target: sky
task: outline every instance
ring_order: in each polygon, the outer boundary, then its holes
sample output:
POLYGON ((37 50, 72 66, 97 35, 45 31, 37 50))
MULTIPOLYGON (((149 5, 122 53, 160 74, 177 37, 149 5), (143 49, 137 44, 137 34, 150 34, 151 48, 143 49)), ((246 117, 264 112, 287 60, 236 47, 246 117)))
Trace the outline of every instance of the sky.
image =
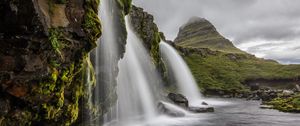
POLYGON ((179 30, 179 27, 186 23, 190 18, 195 16, 205 18, 210 21, 223 36, 231 40, 235 46, 241 49, 257 56, 257 57, 269 59, 274 59, 284 64, 300 64, 300 0, 133 0, 135 5, 141 7, 154 16, 155 21, 161 31, 164 32, 167 39, 174 40, 179 30))

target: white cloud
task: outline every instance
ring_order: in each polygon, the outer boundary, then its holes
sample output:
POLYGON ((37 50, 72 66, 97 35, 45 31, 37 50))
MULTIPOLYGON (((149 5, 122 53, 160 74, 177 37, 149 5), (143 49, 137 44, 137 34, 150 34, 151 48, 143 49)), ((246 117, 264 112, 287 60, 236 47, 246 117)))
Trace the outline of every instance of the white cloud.
POLYGON ((154 15, 156 23, 157 23, 161 31, 163 31, 168 39, 174 39, 177 35, 179 27, 185 23, 191 17, 196 16, 205 18, 212 22, 220 33, 231 40, 233 40, 233 43, 242 49, 261 57, 275 59, 284 63, 291 62, 296 63, 294 62, 300 63, 300 60, 294 55, 299 55, 300 50, 293 50, 292 46, 299 46, 300 34, 300 0, 134 0, 134 4, 144 8, 145 10, 154 15))

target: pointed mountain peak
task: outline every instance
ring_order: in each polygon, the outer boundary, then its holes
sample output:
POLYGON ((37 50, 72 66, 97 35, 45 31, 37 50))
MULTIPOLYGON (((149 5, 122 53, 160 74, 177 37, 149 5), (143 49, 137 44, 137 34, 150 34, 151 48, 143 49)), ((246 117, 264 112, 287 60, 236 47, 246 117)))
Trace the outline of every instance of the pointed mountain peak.
POLYGON ((179 28, 179 32, 175 40, 173 41, 178 45, 183 47, 200 48, 208 48, 212 50, 216 50, 230 52, 244 52, 232 45, 232 42, 225 38, 221 35, 219 33, 216 29, 213 24, 204 18, 196 17, 192 17, 188 20, 189 21, 179 28))

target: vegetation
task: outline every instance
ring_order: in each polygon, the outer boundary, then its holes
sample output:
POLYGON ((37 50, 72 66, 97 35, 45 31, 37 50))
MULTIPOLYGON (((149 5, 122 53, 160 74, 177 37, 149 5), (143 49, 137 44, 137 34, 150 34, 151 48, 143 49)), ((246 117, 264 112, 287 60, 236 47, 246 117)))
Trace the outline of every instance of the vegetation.
POLYGON ((87 0, 85 4, 85 11, 86 11, 84 16, 84 20, 82 26, 87 36, 87 40, 85 41, 88 41, 90 45, 87 50, 90 50, 96 47, 97 46, 96 44, 97 40, 101 35, 102 34, 101 27, 100 19, 98 17, 98 6, 100 3, 100 1, 98 0, 87 0))
POLYGON ((247 91, 247 87, 242 84, 247 80, 266 79, 266 80, 287 79, 295 79, 300 77, 300 65, 282 65, 272 60, 268 60, 260 59, 248 54, 233 53, 221 52, 220 51, 213 54, 206 54, 192 53, 185 56, 184 57, 198 83, 200 88, 204 91, 213 90, 220 90, 232 92, 235 91, 247 91))
POLYGON ((62 54, 60 50, 62 46, 61 42, 62 36, 61 32, 57 29, 53 28, 51 29, 49 29, 49 38, 48 38, 54 51, 60 55, 61 56, 62 54))
POLYGON ((274 109, 275 109, 285 112, 300 112, 300 94, 296 94, 291 96, 285 97, 283 96, 276 98, 269 102, 268 102, 264 104, 271 105, 272 105, 274 109))
POLYGON ((191 70, 200 88, 205 92, 217 93, 220 91, 230 93, 241 92, 239 93, 250 91, 244 84, 248 81, 265 80, 269 81, 278 80, 297 80, 300 76, 300 65, 283 65, 273 60, 267 60, 258 58, 243 51, 235 47, 232 42, 222 36, 216 29, 208 20, 201 18, 193 17, 187 24, 181 27, 178 35, 175 41, 176 47, 182 54, 187 63, 191 70))
POLYGON ((132 0, 118 0, 119 5, 122 10, 123 8, 124 14, 125 15, 126 15, 130 12, 131 8, 132 4, 131 6, 132 0))

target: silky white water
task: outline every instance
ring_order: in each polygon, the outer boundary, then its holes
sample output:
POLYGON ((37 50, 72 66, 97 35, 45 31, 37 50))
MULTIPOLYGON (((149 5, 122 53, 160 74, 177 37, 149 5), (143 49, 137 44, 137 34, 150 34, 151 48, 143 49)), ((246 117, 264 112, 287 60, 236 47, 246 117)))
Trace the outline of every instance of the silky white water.
POLYGON ((161 42, 160 45, 160 52, 162 56, 163 59, 167 65, 167 66, 173 73, 175 80, 180 92, 188 98, 190 102, 190 105, 199 105, 199 101, 201 97, 201 94, 196 82, 195 82, 194 78, 187 65, 180 55, 177 52, 174 48, 165 42, 161 42))
MULTIPOLYGON (((116 77, 117 69, 116 71, 119 49, 118 51, 117 46, 116 33, 117 29, 114 24, 113 17, 113 9, 115 2, 111 0, 101 0, 101 2, 99 10, 99 18, 101 19, 102 27, 102 34, 98 42, 98 45, 95 52, 95 70, 97 87, 95 88, 95 92, 94 94, 96 98, 94 99, 96 104, 101 108, 100 103, 103 104, 110 104, 112 99, 108 98, 116 97, 116 93, 114 88, 116 87, 116 77)), ((104 115, 103 122, 108 122, 115 119, 117 115, 116 108, 116 107, 112 105, 113 106, 108 106, 108 112, 104 115)), ((95 123, 97 124, 95 125, 100 125, 101 119, 97 119, 95 123)))
POLYGON ((145 121, 150 120, 157 115, 155 99, 153 93, 153 89, 154 84, 152 79, 156 77, 153 74, 153 67, 155 67, 151 65, 151 60, 149 55, 146 51, 142 44, 142 42, 135 34, 132 29, 127 16, 126 21, 126 26, 128 35, 127 38, 126 51, 123 59, 119 63, 119 74, 117 80, 118 84, 117 88, 118 100, 119 111, 118 112, 118 119, 122 125, 131 125, 137 120, 142 122, 145 121))

